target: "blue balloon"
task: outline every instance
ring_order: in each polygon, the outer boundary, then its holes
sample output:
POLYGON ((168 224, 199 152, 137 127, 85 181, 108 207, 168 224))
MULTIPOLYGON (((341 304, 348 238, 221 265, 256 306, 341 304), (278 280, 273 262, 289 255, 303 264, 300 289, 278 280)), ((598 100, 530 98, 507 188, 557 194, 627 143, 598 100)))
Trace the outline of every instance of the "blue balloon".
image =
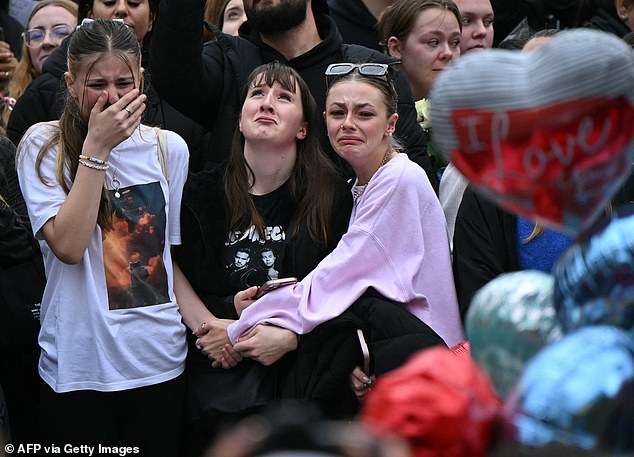
POLYGON ((563 333, 556 315, 553 303, 553 279, 551 275, 539 271, 526 270, 502 274, 485 285, 475 294, 471 302, 466 320, 466 331, 471 349, 471 355, 488 374, 493 383, 500 398, 505 398, 518 381, 526 363, 546 345, 560 339, 563 333))
POLYGON ((588 450, 618 453, 634 451, 634 342, 628 334, 614 327, 604 326, 590 326, 569 334, 561 340, 546 347, 528 363, 518 384, 510 396, 505 406, 505 419, 514 431, 515 441, 527 447, 540 448, 556 444, 588 450))
MULTIPOLYGON (((554 294, 554 305, 559 319, 565 332, 589 325, 612 325, 630 331, 634 328, 634 215, 622 215, 614 213, 609 224, 602 230, 584 242, 571 246, 554 268, 553 275, 555 279, 554 294)), ((629 213, 632 208, 626 208, 629 213)))

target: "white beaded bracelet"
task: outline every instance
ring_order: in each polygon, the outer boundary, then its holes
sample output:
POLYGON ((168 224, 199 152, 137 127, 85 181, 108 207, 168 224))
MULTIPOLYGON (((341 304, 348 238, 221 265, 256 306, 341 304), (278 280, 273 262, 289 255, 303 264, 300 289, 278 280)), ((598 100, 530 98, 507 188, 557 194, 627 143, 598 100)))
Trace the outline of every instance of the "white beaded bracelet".
POLYGON ((104 165, 96 165, 89 162, 87 162, 83 160, 79 160, 79 163, 88 168, 95 169, 95 170, 104 171, 108 169, 109 165, 107 163, 104 165))

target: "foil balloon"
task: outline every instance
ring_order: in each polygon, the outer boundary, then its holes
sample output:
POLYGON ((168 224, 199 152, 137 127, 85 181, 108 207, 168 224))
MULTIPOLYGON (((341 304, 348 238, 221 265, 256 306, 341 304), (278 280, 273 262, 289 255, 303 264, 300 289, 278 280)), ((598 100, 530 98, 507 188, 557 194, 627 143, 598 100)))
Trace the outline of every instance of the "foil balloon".
POLYGON ((561 32, 542 48, 529 53, 500 50, 489 50, 464 56, 439 75, 431 91, 430 121, 434 144, 476 188, 507 210, 574 235, 591 225, 629 174, 634 155, 634 55, 622 40, 606 33, 586 29, 561 32))
POLYGON ((584 326, 595 324, 608 324, 630 331, 634 331, 634 217, 631 206, 615 212, 611 215, 609 224, 587 240, 570 247, 555 266, 553 273, 555 278, 554 293, 554 305, 565 332, 584 326))
POLYGON ((363 424, 376 434, 405 438, 411 444, 413 457, 457 457, 461 456, 480 457, 486 455, 493 439, 493 433, 499 417, 501 404, 486 376, 470 358, 455 354, 447 348, 435 347, 417 353, 399 368, 378 378, 377 384, 369 393, 364 403, 360 418, 363 424))
POLYGON ((619 455, 634 452, 634 343, 628 334, 617 328, 606 326, 593 326, 577 330, 543 349, 527 365, 518 384, 509 397, 504 407, 505 423, 515 442, 530 448, 540 448, 556 444, 576 448, 619 455))
POLYGON ((488 374, 501 398, 505 398, 517 382, 526 363, 545 346, 561 338, 562 332, 553 304, 553 276, 539 271, 526 270, 501 275, 488 283, 475 294, 471 302, 466 320, 466 333, 471 346, 471 355, 488 374))

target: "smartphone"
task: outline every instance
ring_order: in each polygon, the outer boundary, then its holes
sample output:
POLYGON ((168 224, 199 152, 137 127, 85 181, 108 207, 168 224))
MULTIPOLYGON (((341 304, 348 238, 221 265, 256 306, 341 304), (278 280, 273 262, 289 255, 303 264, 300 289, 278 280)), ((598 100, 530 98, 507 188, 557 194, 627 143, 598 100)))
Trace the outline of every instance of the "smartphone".
POLYGON ((257 299, 261 297, 267 293, 280 287, 291 285, 297 283, 297 278, 293 277, 289 277, 287 278, 283 278, 266 281, 263 285, 259 287, 257 293, 253 298, 257 299))

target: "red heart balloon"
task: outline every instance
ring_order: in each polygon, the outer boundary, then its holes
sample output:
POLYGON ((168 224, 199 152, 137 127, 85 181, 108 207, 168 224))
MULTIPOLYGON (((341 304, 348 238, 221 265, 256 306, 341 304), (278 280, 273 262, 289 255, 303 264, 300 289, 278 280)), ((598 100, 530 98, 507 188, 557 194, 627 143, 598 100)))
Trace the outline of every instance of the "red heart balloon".
POLYGON ((550 226, 575 234, 591 225, 629 174, 634 156, 634 53, 616 37, 586 29, 560 33, 542 49, 526 55, 510 51, 492 50, 465 57, 439 77, 433 90, 430 115, 434 142, 475 187, 507 210, 550 226))

